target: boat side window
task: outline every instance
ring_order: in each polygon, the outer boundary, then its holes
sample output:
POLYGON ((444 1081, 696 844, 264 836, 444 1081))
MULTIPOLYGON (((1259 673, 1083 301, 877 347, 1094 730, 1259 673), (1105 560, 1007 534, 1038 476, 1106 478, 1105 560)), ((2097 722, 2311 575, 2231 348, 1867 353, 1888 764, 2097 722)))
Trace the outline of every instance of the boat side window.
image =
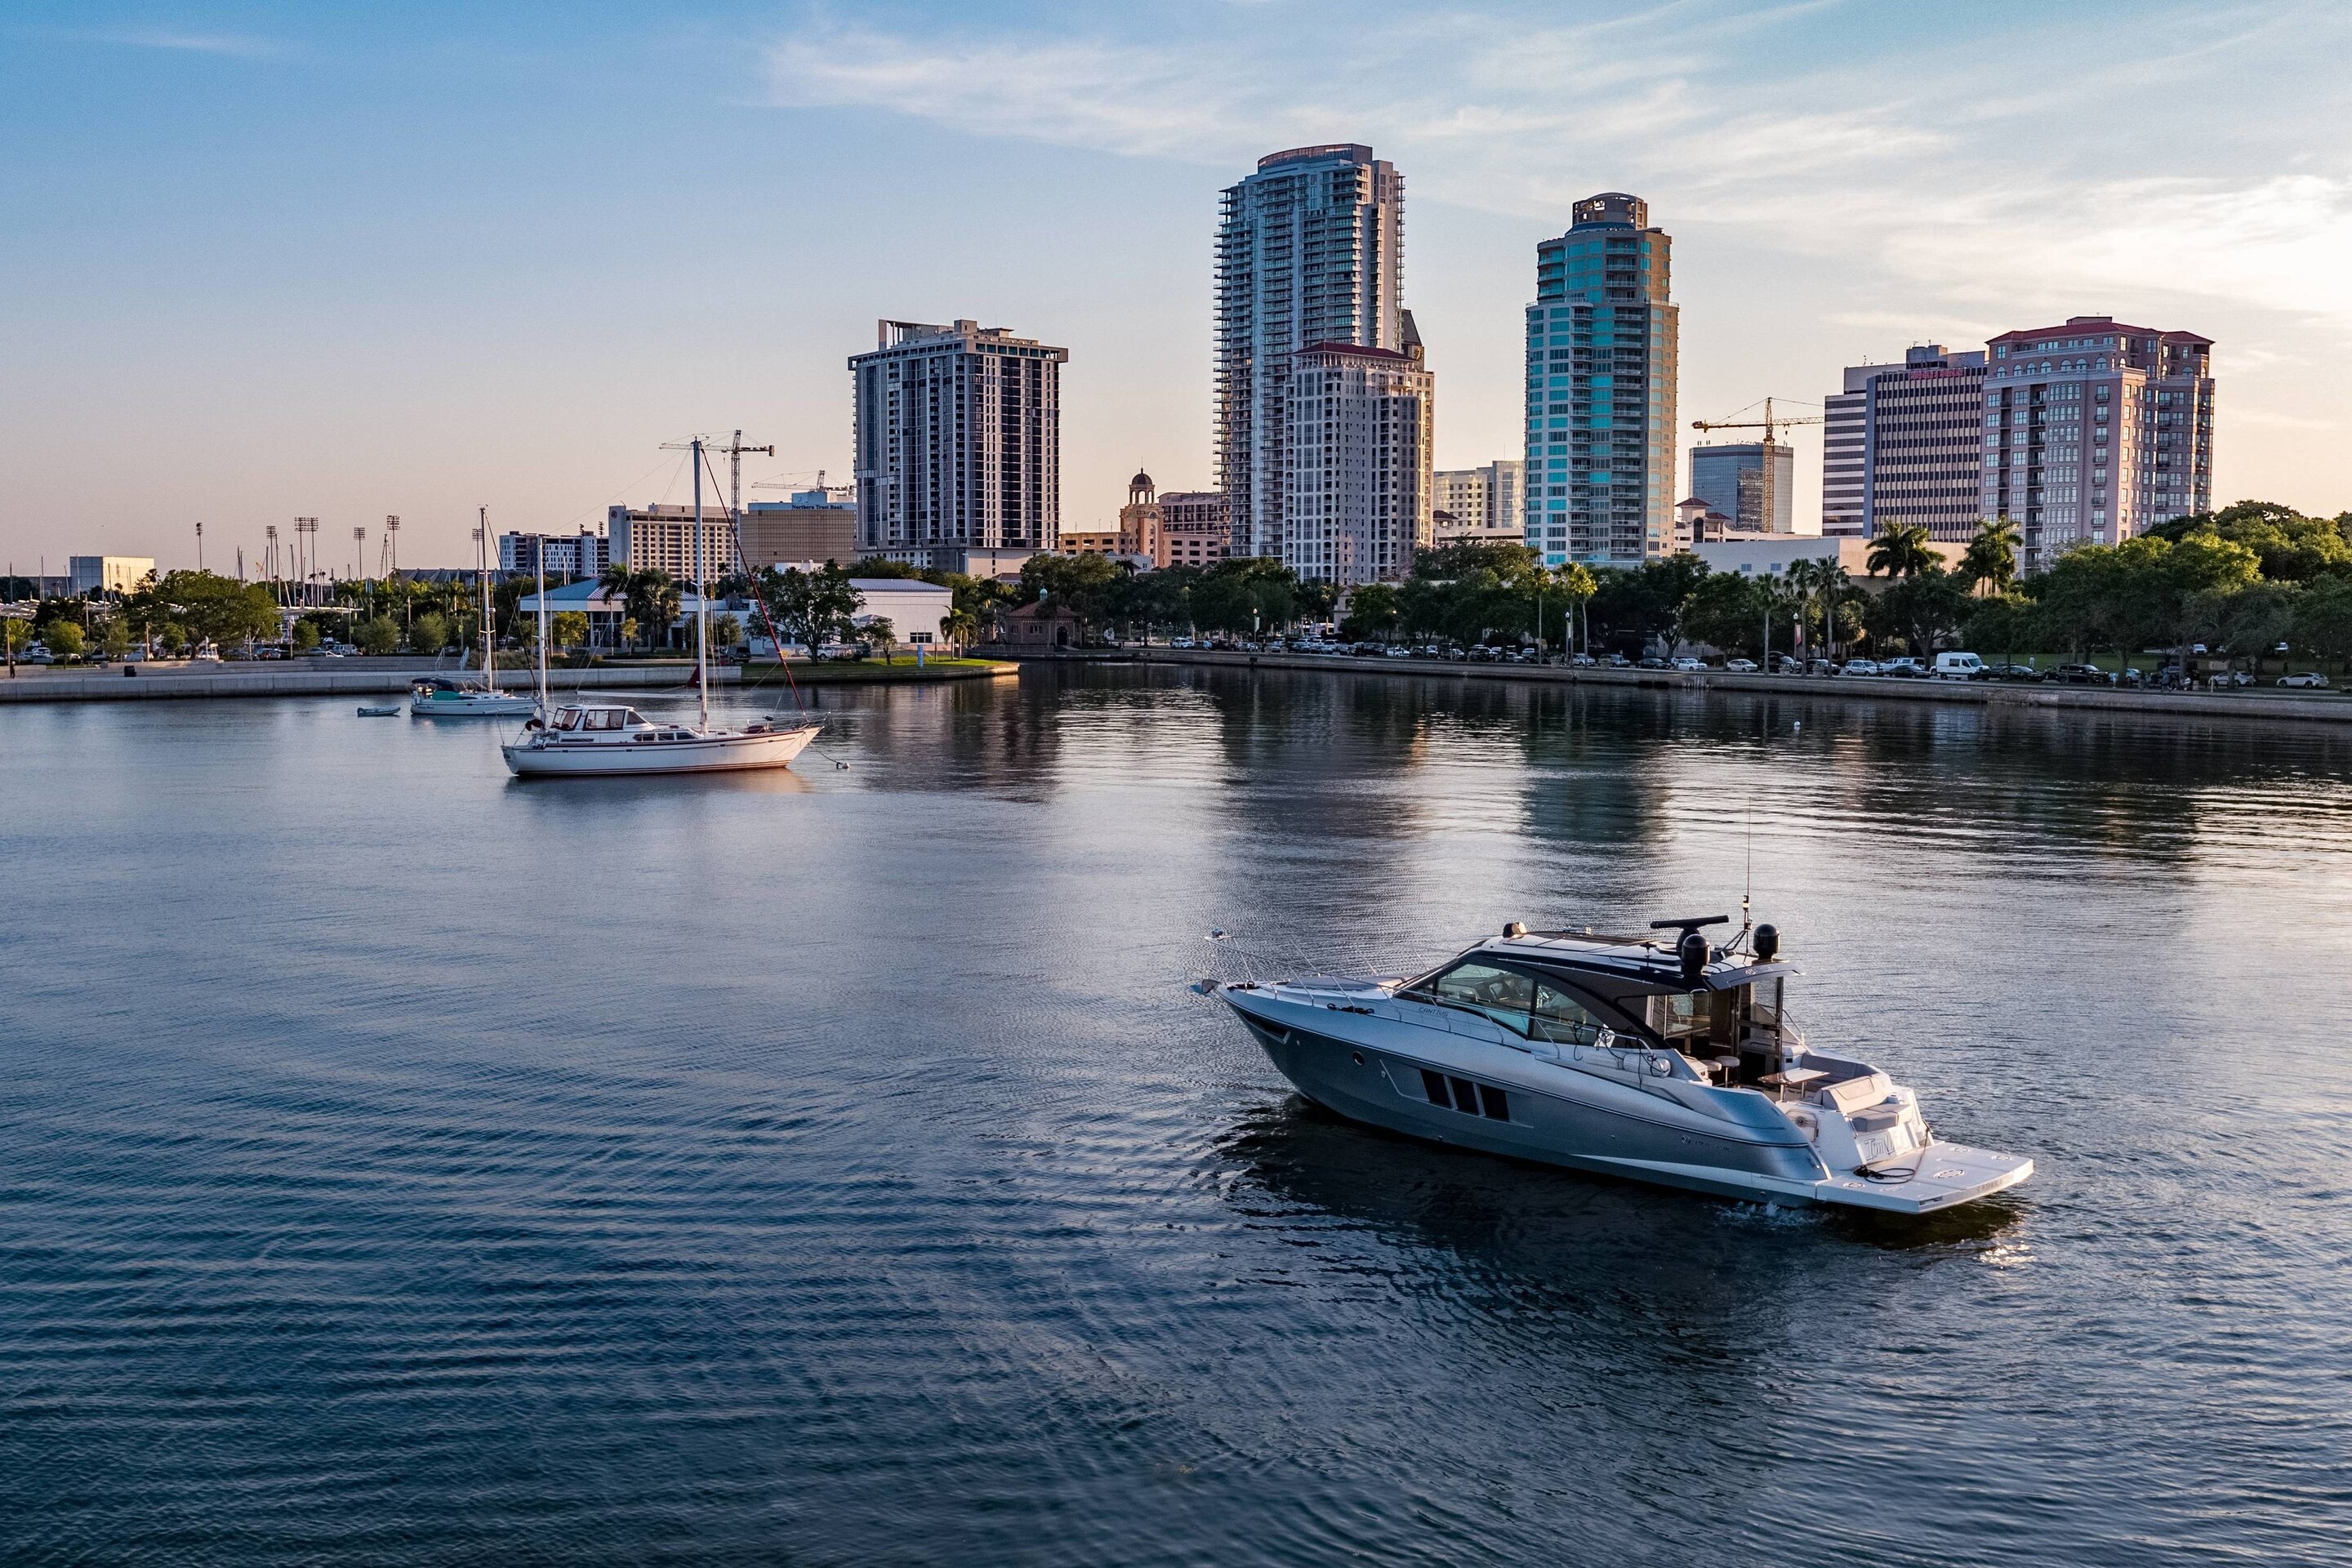
POLYGON ((1467 961, 1438 976, 1426 988, 1441 1000, 1475 1008, 1523 1035, 1528 1032, 1529 1012, 1535 983, 1525 973, 1467 961))
POLYGON ((564 708, 558 710, 553 728, 559 731, 573 731, 581 728, 585 710, 576 708, 564 708))
POLYGON ((1548 982, 1538 981, 1535 984, 1528 1032, 1532 1037, 1558 1043, 1590 1044, 1597 1039, 1601 1026, 1580 998, 1548 982))
POLYGON ((597 731, 618 730, 621 726, 621 714, 619 710, 593 710, 587 716, 587 728, 597 731))
POLYGON ((1647 999, 1645 1023, 1670 1045, 1706 1039, 1711 1030, 1712 1010, 1708 992, 1654 994, 1647 999))

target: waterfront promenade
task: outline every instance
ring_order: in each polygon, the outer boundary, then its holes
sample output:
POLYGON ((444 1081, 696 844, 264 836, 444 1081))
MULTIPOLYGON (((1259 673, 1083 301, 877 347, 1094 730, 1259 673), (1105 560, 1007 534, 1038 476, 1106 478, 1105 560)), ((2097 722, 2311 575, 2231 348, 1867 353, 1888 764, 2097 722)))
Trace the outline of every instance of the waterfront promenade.
POLYGON ((2352 724, 2352 699, 2329 690, 2293 692, 2269 689, 2231 693, 2177 692, 2056 684, 1860 677, 1783 676, 1709 670, 1691 672, 1548 665, 1476 664, 1445 659, 1366 658, 1340 655, 1227 652, 1150 647, 1020 655, 1024 659, 1309 669, 1368 675, 1448 676, 1472 680, 1646 689, 1679 692, 1731 692, 1858 700, 1924 701, 1991 708, 2085 710, 2352 724))
MULTIPOLYGON (((125 666, 114 668, 20 667, 16 679, 0 679, 0 703, 341 695, 360 696, 405 692, 415 679, 439 675, 478 677, 478 671, 439 669, 409 659, 344 659, 325 669, 276 662, 125 666)), ((645 691, 690 689, 693 667, 683 662, 648 665, 609 665, 549 671, 551 690, 645 691)), ((897 665, 793 667, 793 678, 804 685, 960 679, 1017 672, 1013 665, 949 664, 937 661, 919 669, 909 661, 897 665)), ((773 665, 755 667, 747 684, 740 666, 715 666, 710 672, 713 689, 785 684, 773 665)), ((501 669, 500 685, 523 692, 534 688, 536 674, 529 669, 501 669)))

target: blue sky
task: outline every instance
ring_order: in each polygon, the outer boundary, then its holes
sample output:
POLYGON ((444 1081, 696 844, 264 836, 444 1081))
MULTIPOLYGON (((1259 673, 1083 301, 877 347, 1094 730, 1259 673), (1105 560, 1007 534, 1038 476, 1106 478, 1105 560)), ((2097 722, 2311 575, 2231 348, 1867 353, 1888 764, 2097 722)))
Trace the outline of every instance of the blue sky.
POLYGON ((1774 395, 1819 400, 1843 364, 2095 311, 2217 338, 2220 489, 2331 511, 2352 506, 2337 442, 2352 426, 2341 363, 2352 331, 2352 7, 2338 4, 1647 4, 1391 5, 1142 1, 1123 5, 25 5, 0 30, 0 549, 22 568, 99 549, 193 560, 192 521, 205 521, 208 565, 299 513, 320 516, 327 559, 397 512, 410 564, 460 561, 477 504, 500 527, 566 529, 616 500, 682 496, 662 441, 738 426, 781 450, 749 477, 793 479, 847 465, 846 355, 871 344, 874 319, 975 317, 1066 345, 1064 521, 1079 526, 1110 514, 1138 462, 1177 488, 1209 480, 1209 252, 1216 192, 1265 151, 1314 140, 1369 141, 1407 176, 1406 288, 1439 374, 1439 460, 1456 467, 1516 451, 1518 328, 1537 242, 1593 190, 1634 190, 1675 238, 1686 422, 1774 395))

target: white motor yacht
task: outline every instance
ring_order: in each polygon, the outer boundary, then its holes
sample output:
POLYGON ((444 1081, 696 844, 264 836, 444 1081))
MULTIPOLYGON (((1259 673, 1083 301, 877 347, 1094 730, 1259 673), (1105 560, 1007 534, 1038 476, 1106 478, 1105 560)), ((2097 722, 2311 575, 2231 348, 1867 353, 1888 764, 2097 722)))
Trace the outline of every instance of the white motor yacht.
POLYGON ((631 707, 583 704, 560 708, 547 725, 532 720, 520 741, 501 747, 508 765, 517 776, 678 773, 785 767, 815 738, 820 727, 814 724, 786 726, 764 720, 735 730, 650 722, 631 707))
POLYGON ((413 682, 408 710, 412 716, 428 718, 471 717, 511 717, 530 715, 538 710, 537 700, 528 693, 499 691, 489 686, 446 676, 435 676, 413 682))
POLYGON ((1517 922, 1425 973, 1404 978, 1320 976, 1208 985, 1240 1016, 1278 1068, 1301 1092, 1343 1116, 1439 1142, 1743 1199, 1837 1205, 1916 1215, 1980 1200, 2026 1180, 2032 1160, 1946 1142, 1930 1128, 1912 1091, 1867 1061, 1810 1047, 1787 1017, 1776 930, 1760 924, 1727 949, 1711 946, 1702 931, 1723 918, 1653 922, 1680 940, 1528 931, 1517 922))

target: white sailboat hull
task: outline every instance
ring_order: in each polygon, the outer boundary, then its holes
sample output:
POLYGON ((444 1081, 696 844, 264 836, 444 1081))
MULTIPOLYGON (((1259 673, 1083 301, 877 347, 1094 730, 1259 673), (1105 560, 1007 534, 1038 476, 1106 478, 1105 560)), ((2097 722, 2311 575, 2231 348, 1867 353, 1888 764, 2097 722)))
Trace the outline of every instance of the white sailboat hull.
POLYGON ((542 737, 501 747, 509 770, 518 776, 635 775, 710 773, 787 767, 817 736, 818 725, 785 730, 723 731, 678 739, 635 739, 596 740, 542 737))

